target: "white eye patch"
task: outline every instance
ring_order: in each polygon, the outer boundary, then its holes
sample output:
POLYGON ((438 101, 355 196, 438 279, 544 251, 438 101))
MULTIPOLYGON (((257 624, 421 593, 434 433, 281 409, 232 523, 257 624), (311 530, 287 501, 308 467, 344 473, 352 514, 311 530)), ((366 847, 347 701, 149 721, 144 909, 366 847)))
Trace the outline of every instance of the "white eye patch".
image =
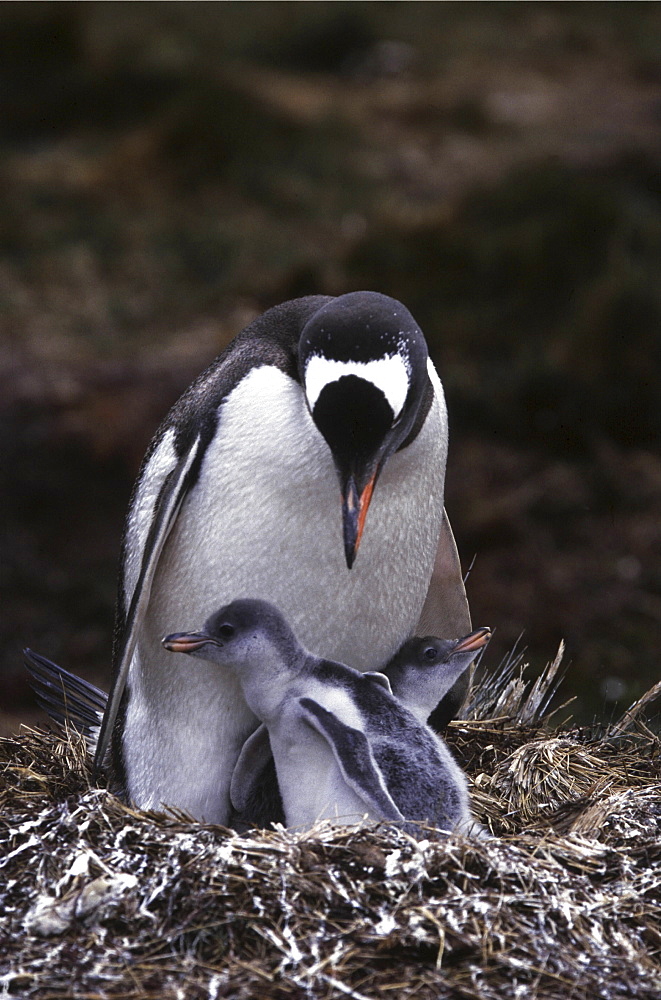
POLYGON ((408 370, 404 360, 398 353, 365 362, 329 359, 319 355, 311 355, 305 370, 305 388, 310 408, 313 409, 324 387, 328 384, 348 375, 353 375, 370 382, 383 392, 393 412, 395 420, 402 411, 409 389, 409 381, 408 370))

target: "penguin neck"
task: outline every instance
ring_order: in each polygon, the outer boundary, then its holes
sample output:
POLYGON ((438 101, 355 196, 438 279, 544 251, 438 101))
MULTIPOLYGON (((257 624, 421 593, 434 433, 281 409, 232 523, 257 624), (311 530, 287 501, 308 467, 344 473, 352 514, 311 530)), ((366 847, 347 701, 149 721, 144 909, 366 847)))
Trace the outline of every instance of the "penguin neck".
POLYGON ((249 655, 242 657, 240 662, 235 665, 235 672, 240 682, 246 702, 251 711, 263 722, 268 723, 277 715, 279 708, 296 678, 304 672, 308 658, 306 652, 299 646, 273 642, 261 636, 252 639, 249 655))
POLYGON ((428 718, 440 699, 432 697, 426 686, 419 687, 401 681, 397 683, 392 683, 393 694, 415 717, 421 724, 426 724, 428 718))
POLYGON ((429 674, 399 672, 393 671, 392 675, 384 671, 389 677, 394 694, 419 721, 425 723, 440 701, 448 692, 459 677, 467 667, 454 665, 450 662, 429 668, 429 674))

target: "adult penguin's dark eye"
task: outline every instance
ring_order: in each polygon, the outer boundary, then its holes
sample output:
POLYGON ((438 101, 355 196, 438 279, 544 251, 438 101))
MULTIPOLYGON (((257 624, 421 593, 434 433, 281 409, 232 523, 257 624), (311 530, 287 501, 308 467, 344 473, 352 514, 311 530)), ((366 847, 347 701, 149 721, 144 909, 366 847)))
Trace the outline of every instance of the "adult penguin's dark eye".
POLYGON ((431 661, 436 660, 438 653, 437 648, 433 646, 429 646, 424 649, 423 655, 426 660, 431 661))
POLYGON ((234 636, 235 632, 235 627, 232 625, 227 623, 220 626, 219 633, 223 638, 228 639, 234 636))

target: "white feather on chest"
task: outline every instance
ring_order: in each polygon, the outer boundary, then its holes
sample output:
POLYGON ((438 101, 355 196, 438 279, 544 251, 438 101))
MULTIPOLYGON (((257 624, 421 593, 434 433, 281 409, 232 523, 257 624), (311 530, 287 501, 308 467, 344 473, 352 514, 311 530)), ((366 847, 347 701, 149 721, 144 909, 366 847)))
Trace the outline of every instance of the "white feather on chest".
MULTIPOLYGON (((376 486, 354 568, 348 570, 344 557, 339 483, 329 449, 312 422, 300 386, 277 369, 265 365, 248 373, 221 406, 217 433, 205 453, 199 479, 185 501, 162 554, 138 648, 129 675, 130 700, 126 723, 125 753, 130 793, 142 805, 159 805, 163 797, 209 820, 225 821, 229 802, 225 790, 242 741, 257 724, 232 676, 213 666, 162 650, 160 638, 168 632, 199 628, 210 613, 236 598, 253 597, 272 601, 289 621, 301 643, 319 656, 340 660, 361 669, 375 669, 388 659, 415 627, 427 591, 441 525, 447 440, 445 410, 438 377, 430 368, 437 395, 421 431, 412 444, 389 459, 376 486)), ((153 455, 161 480, 172 448, 170 440, 153 455)), ((137 543, 145 537, 146 500, 132 529, 137 543)), ((135 559, 128 559, 127 568, 135 577, 135 559)), ((141 486, 140 499, 154 492, 141 486)))

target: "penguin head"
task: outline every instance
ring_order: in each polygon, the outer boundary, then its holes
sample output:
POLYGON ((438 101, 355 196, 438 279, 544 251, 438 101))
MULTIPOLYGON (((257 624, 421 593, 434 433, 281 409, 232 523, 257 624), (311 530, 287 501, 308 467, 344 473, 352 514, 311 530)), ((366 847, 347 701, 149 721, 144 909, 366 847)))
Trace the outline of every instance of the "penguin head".
POLYGON ((301 648, 287 623, 276 607, 265 601, 254 599, 238 599, 214 612, 199 631, 171 633, 162 639, 162 644, 168 651, 184 653, 240 671, 248 667, 268 662, 269 670, 273 671, 273 663, 282 663, 284 669, 297 662, 301 648))
POLYGON ((299 343, 299 369, 308 407, 316 427, 329 446, 339 478, 342 496, 343 528, 346 563, 350 570, 355 559, 373 492, 380 473, 389 457, 417 434, 416 421, 430 404, 433 392, 427 371, 428 353, 424 337, 409 311, 395 299, 375 292, 352 292, 333 299, 312 315, 303 328, 299 343))
POLYGON ((470 666, 476 655, 487 643, 491 637, 491 630, 483 626, 460 639, 454 640, 441 639, 431 636, 413 638, 406 642, 383 670, 389 679, 394 693, 407 707, 424 709, 427 714, 431 713, 441 699, 450 689, 461 674, 470 666))

